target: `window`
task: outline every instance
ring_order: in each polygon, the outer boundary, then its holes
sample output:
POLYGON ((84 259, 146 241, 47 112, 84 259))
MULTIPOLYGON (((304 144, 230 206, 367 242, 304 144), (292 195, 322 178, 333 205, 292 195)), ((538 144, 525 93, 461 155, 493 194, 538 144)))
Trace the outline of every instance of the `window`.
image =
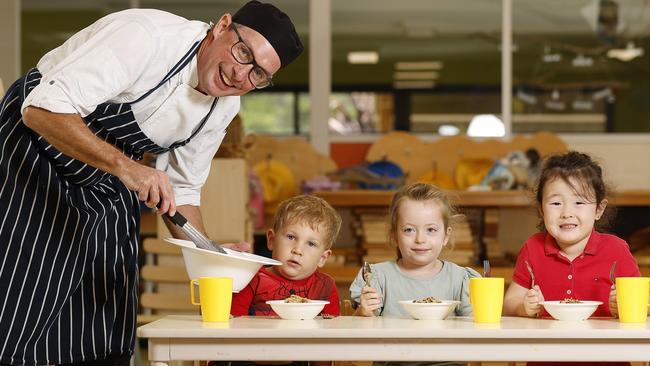
POLYGON ((295 133, 295 127, 294 104, 297 102, 294 93, 288 92, 251 92, 251 93, 241 97, 241 105, 240 114, 247 132, 280 135, 290 135, 295 133))
POLYGON ((650 3, 642 1, 603 0, 579 1, 551 0, 542 2, 528 1, 513 1, 513 42, 516 46, 516 51, 513 55, 513 133, 547 130, 566 133, 573 132, 650 132, 650 86, 650 65, 647 54, 650 50, 650 41, 647 25, 650 18, 650 3))
MULTIPOLYGON (((242 97, 240 114, 247 132, 281 135, 297 134, 309 135, 310 100, 307 92, 268 92, 255 92, 242 97)), ((391 98, 390 93, 356 92, 340 92, 331 94, 330 103, 330 112, 331 116, 329 123, 331 133, 342 135, 382 132, 380 106, 388 105, 384 107, 389 109, 391 103, 385 102, 391 98)), ((389 110, 385 115, 393 113, 389 110)), ((385 120, 384 125, 391 122, 385 120)))
MULTIPOLYGON (((476 114, 500 114, 501 53, 501 1, 457 0, 449 2, 423 1, 398 2, 387 0, 331 0, 332 17, 332 134, 380 133, 394 129, 435 134, 442 125, 449 125, 465 133, 469 120, 476 114), (364 64, 351 64, 347 57, 355 51, 374 55, 364 64)), ((650 132, 650 27, 650 2, 642 0, 513 0, 513 116, 512 133, 523 133, 547 130, 564 133, 605 132, 650 132)), ((249 131, 274 134, 309 134, 309 101, 307 92, 310 55, 306 52, 289 67, 278 73, 275 88, 248 94, 242 98, 242 117, 249 131)), ((76 32, 107 13, 124 9, 129 2, 102 2, 73 9, 54 2, 23 1, 22 12, 22 72, 34 66, 40 57, 76 32)), ((219 14, 234 11, 247 0, 217 3, 200 0, 189 6, 179 1, 149 0, 146 7, 169 11, 189 19, 209 21, 219 14)), ((309 1, 275 1, 293 20, 304 44, 309 50, 309 1)))

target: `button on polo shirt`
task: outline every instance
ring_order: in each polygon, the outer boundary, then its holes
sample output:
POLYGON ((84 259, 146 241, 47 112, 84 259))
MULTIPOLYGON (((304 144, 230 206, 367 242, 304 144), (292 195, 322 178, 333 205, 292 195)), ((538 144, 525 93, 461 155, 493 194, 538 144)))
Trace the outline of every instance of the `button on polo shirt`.
MULTIPOLYGON (((529 262, 535 275, 535 284, 539 286, 546 301, 561 300, 569 297, 580 300, 603 301, 592 317, 611 316, 608 303, 610 289, 612 284, 609 275, 612 264, 617 261, 615 276, 639 277, 640 273, 638 266, 625 241, 613 235, 598 233, 594 229, 582 254, 570 261, 562 254, 554 238, 546 233, 536 233, 526 241, 519 254, 513 276, 513 281, 526 288, 530 288, 531 278, 526 267, 525 261, 529 262)), ((549 316, 544 310, 542 316, 549 316)))

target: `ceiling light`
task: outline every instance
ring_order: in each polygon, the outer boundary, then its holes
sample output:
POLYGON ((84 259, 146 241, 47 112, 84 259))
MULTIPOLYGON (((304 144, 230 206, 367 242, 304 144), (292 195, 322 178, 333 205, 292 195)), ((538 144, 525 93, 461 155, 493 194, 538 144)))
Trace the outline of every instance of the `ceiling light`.
POLYGON ((545 107, 550 110, 563 110, 567 107, 566 106, 565 102, 558 100, 560 99, 560 95, 559 91, 556 89, 552 91, 551 96, 551 100, 547 100, 545 103, 545 107))
POLYGON ((607 51, 607 57, 617 59, 625 62, 633 60, 635 58, 640 57, 644 55, 644 49, 640 47, 635 47, 634 42, 628 42, 626 48, 622 49, 616 49, 614 48, 607 51))
POLYGON ((564 102, 560 101, 555 101, 549 100, 545 102, 545 107, 550 110, 555 110, 560 111, 565 110, 566 106, 566 105, 564 102))
POLYGON ((404 70, 408 71, 419 70, 438 70, 442 69, 444 65, 442 61, 423 61, 419 62, 395 62, 395 70, 404 70))
POLYGON ((586 57, 580 54, 578 54, 572 61, 572 65, 575 67, 589 67, 593 66, 593 58, 589 57, 586 57))
POLYGON ((592 101, 588 100, 581 99, 577 99, 572 102, 572 108, 575 110, 579 110, 588 111, 593 110, 594 106, 594 104, 592 101))
POLYGON ((394 73, 393 78, 396 80, 425 80, 438 79, 439 73, 435 71, 398 71, 394 73))
POLYGON ((556 54, 544 54, 542 57, 543 62, 550 63, 558 62, 561 61, 562 57, 562 55, 558 53, 554 53, 556 54))
POLYGON ((554 89, 551 94, 551 98, 554 100, 558 100, 560 96, 560 94, 558 90, 556 89, 554 89))
POLYGON ((497 116, 490 114, 480 114, 475 116, 474 116, 470 122, 467 132, 467 135, 473 137, 505 137, 505 127, 502 121, 497 116))
POLYGON ((357 51, 353 52, 349 52, 347 56, 348 63, 353 64, 374 64, 378 63, 379 57, 378 52, 374 51, 357 51))
POLYGON ((438 130, 438 134, 442 136, 454 136, 459 134, 461 130, 457 127, 453 125, 441 125, 438 130))
POLYGON ((392 86, 396 89, 430 89, 435 87, 435 82, 431 80, 403 80, 399 81, 394 81, 392 86))
POLYGON ((551 48, 549 46, 545 46, 544 49, 542 58, 543 62, 550 63, 558 62, 562 60, 562 55, 559 53, 553 53, 551 52, 551 48))
POLYGON ((595 92, 592 95, 592 99, 597 101, 600 100, 604 99, 605 101, 609 103, 613 103, 615 100, 615 96, 613 93, 612 89, 608 87, 595 92))
POLYGON ((613 96, 613 94, 612 89, 608 87, 595 92, 592 95, 592 99, 595 100, 599 100, 604 99, 604 98, 613 96))
POLYGON ((516 94, 517 98, 526 103, 531 105, 535 105, 537 102, 537 98, 534 94, 526 93, 526 92, 522 90, 518 90, 516 94))

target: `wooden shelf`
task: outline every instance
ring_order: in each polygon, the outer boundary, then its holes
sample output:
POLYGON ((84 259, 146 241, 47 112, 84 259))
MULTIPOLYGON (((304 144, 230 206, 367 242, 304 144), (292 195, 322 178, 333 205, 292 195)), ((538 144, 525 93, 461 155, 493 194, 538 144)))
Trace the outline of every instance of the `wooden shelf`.
POLYGON ((152 212, 143 212, 141 218, 140 233, 142 237, 155 237, 157 234, 157 215, 152 212))
POLYGON ((351 266, 325 266, 319 270, 333 277, 337 283, 352 283, 357 274, 361 267, 351 266))
MULTIPOLYGON (((361 267, 349 266, 326 266, 320 269, 321 271, 330 275, 335 279, 337 283, 352 283, 361 267)), ((510 283, 514 271, 514 267, 491 267, 492 277, 500 277, 504 278, 506 283, 510 283)), ((650 267, 642 266, 640 268, 642 277, 650 277, 650 267)), ((482 274, 482 268, 476 267, 471 267, 481 274, 482 274)))
MULTIPOLYGON (((511 207, 518 208, 533 207, 534 197, 529 191, 450 191, 451 195, 455 200, 456 205, 463 207, 489 208, 491 207, 498 208, 511 207)), ((335 207, 388 207, 395 191, 389 190, 342 190, 338 191, 318 191, 313 194, 322 198, 335 207)), ((650 206, 650 191, 642 191, 622 191, 612 194, 611 203, 620 207, 650 206)))

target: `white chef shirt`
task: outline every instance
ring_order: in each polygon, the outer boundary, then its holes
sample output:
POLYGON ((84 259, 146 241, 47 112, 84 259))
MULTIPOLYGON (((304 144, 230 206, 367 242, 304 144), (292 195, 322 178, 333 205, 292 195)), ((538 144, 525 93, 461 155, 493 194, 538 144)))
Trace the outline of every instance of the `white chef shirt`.
MULTIPOLYGON (((28 96, 22 106, 23 110, 30 105, 58 113, 76 113, 84 117, 93 112, 98 104, 107 102, 114 103, 132 102, 158 84, 168 72, 196 42, 202 40, 210 26, 202 22, 189 20, 163 11, 148 9, 130 9, 105 16, 72 36, 62 45, 43 56, 37 66, 43 77, 40 83, 28 96)), ((187 66, 149 96, 131 107, 141 129, 152 141, 164 147, 189 137, 209 110, 214 99, 193 89, 198 83, 196 56, 187 66), (164 104, 177 87, 186 94, 191 107, 180 108, 170 103, 164 104)), ((219 97, 217 105, 203 129, 187 145, 157 156, 156 168, 167 172, 173 187, 177 205, 200 205, 200 191, 208 176, 211 162, 225 134, 226 128, 239 110, 240 102, 238 96, 219 97)))

